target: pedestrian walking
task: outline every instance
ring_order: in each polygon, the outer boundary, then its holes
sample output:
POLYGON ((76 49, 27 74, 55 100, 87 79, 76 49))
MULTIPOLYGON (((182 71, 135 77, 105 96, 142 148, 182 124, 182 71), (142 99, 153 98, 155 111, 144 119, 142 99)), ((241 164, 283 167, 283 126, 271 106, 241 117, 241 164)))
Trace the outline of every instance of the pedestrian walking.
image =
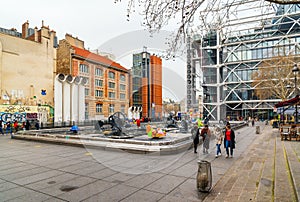
POLYGON ((19 121, 15 120, 13 125, 15 133, 17 133, 19 126, 18 127, 18 122, 19 121))
POLYGON ((252 121, 252 127, 254 127, 255 123, 255 119, 253 117, 251 123, 252 121))
POLYGON ((30 120, 26 120, 25 128, 26 130, 30 130, 31 125, 29 121, 30 120))
POLYGON ((36 131, 37 130, 41 129, 40 128, 39 120, 37 120, 35 124, 36 131))
POLYGON ((230 148, 230 156, 232 159, 233 155, 233 149, 235 149, 235 134, 234 130, 232 130, 230 125, 226 125, 226 128, 224 138, 224 146, 226 150, 226 158, 230 157, 229 156, 229 146, 230 148))
POLYGON ((12 128, 11 123, 9 120, 6 124, 6 134, 10 133, 11 135, 12 133, 12 128))
POLYGON ((3 122, 4 121, 0 120, 0 132, 3 136, 4 135, 3 128, 3 122))
POLYGON ((202 138, 203 142, 203 154, 208 154, 209 146, 210 139, 211 135, 211 132, 207 124, 202 129, 200 134, 202 138))
POLYGON ((223 141, 223 137, 222 130, 219 128, 217 128, 215 132, 216 136, 216 155, 215 157, 217 158, 222 155, 221 150, 221 146, 223 141))
POLYGON ((197 149, 199 142, 199 136, 200 132, 198 131, 201 129, 196 126, 197 129, 196 134, 193 141, 194 147, 194 153, 197 153, 197 149))

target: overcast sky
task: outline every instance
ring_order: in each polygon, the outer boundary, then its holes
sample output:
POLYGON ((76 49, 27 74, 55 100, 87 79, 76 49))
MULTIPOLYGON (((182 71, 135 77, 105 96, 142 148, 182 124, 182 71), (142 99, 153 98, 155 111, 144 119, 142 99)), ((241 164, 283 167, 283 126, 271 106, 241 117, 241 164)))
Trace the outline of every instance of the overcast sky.
MULTIPOLYGON (((127 68, 131 68, 132 64, 132 53, 140 52, 146 45, 148 52, 158 54, 166 48, 164 43, 166 38, 173 30, 165 30, 151 37, 149 33, 145 31, 145 28, 141 26, 142 16, 140 16, 138 10, 127 22, 126 13, 127 6, 126 1, 115 4, 113 0, 90 0, 86 1, 74 0, 55 0, 49 1, 31 0, 25 1, 1 1, 0 23, 0 27, 8 29, 15 28, 20 32, 23 23, 28 20, 30 29, 36 26, 40 28, 43 20, 45 25, 54 30, 59 40, 64 38, 66 33, 70 34, 84 41, 86 49, 96 50, 98 47, 101 51, 110 52, 116 56, 116 61, 127 68)), ((173 99, 180 100, 184 98, 186 90, 185 87, 185 58, 178 58, 174 61, 163 61, 163 90, 164 97, 169 97, 173 99)))

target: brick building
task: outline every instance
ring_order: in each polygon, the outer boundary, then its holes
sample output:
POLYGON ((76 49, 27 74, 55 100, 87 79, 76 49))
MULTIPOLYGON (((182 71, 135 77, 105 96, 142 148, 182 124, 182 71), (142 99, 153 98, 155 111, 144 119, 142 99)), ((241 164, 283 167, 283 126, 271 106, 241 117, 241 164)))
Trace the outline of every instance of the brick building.
POLYGON ((129 79, 129 70, 108 58, 97 54, 85 49, 83 41, 68 34, 66 34, 65 39, 59 41, 59 46, 57 50, 57 73, 61 73, 73 76, 73 77, 78 76, 87 79, 87 83, 85 86, 85 119, 90 120, 94 120, 105 119, 114 113, 120 111, 126 114, 129 106, 129 96, 130 92, 129 79))

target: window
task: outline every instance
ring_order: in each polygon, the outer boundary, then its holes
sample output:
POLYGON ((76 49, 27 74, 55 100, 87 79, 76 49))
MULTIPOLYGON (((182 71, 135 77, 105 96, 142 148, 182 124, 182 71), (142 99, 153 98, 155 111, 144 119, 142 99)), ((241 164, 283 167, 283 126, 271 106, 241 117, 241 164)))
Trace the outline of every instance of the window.
POLYGON ((96 68, 95 71, 95 75, 98 76, 103 76, 103 70, 100 68, 96 68))
POLYGON ((103 85, 103 80, 95 79, 95 86, 98 87, 102 87, 103 85))
POLYGON ((102 113, 103 105, 104 104, 96 104, 96 113, 102 113))
POLYGON ((98 97, 103 97, 103 91, 101 90, 95 90, 95 96, 98 97))
POLYGON ((87 88, 85 88, 85 96, 89 96, 89 89, 87 88))
POLYGON ((87 65, 83 64, 80 64, 79 66, 80 72, 85 73, 89 73, 89 69, 87 65))
POLYGON ((115 79, 115 73, 110 71, 108 75, 109 78, 111 79, 115 79))
POLYGON ((109 98, 115 98, 115 92, 109 92, 109 98))
POLYGON ((126 99, 126 95, 124 93, 120 93, 120 98, 121 100, 125 100, 126 99))
POLYGON ((113 82, 109 82, 109 88, 115 88, 115 83, 113 82))
POLYGON ((110 104, 109 107, 109 113, 114 113, 114 104, 110 104))
POLYGON ((125 91, 126 89, 126 85, 122 84, 120 84, 120 89, 121 91, 125 91))
POLYGON ((121 81, 125 82, 126 80, 126 78, 124 74, 121 74, 120 77, 120 81, 121 81))

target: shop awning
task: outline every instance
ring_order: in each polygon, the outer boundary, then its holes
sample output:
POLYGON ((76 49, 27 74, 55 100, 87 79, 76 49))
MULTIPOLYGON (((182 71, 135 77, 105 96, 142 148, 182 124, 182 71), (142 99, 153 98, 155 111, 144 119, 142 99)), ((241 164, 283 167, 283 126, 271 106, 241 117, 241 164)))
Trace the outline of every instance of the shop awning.
POLYGON ((276 108, 288 106, 290 106, 294 105, 300 101, 299 96, 298 94, 297 96, 289 100, 283 101, 276 104, 275 105, 276 108))

